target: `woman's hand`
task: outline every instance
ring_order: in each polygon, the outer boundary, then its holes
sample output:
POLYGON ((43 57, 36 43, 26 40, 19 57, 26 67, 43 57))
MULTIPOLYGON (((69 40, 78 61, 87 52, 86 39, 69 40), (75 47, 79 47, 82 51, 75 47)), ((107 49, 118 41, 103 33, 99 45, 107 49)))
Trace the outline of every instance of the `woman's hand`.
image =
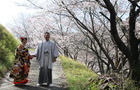
POLYGON ((29 58, 30 59, 34 58, 36 56, 34 55, 30 55, 29 58))

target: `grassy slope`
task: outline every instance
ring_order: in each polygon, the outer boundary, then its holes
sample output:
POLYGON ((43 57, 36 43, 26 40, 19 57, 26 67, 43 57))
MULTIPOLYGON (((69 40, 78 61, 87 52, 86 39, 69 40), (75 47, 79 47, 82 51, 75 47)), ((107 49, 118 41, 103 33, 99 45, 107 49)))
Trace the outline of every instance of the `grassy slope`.
POLYGON ((90 90, 88 89, 90 85, 88 85, 89 79, 92 78, 96 78, 97 76, 94 72, 90 70, 85 66, 81 64, 80 63, 73 60, 69 58, 62 56, 60 56, 59 59, 61 60, 62 66, 64 70, 68 84, 68 86, 69 90, 90 90))
MULTIPOLYGON (((98 86, 99 86, 100 80, 99 83, 97 78, 96 79, 97 75, 94 72, 90 70, 83 65, 78 62, 75 61, 71 59, 64 56, 60 56, 59 58, 61 61, 64 72, 66 76, 66 79, 68 83, 68 89, 71 90, 100 90, 98 86), (93 82, 91 82, 90 83, 89 78, 93 78, 90 80, 93 80, 93 82), (98 83, 96 83, 97 81, 98 83)), ((140 90, 140 88, 135 86, 134 87, 133 81, 132 81, 128 79, 128 80, 126 79, 124 84, 123 89, 128 90, 140 90)), ((110 89, 113 90, 123 90, 121 89, 110 89)), ((121 88, 120 86, 119 88, 121 88)))

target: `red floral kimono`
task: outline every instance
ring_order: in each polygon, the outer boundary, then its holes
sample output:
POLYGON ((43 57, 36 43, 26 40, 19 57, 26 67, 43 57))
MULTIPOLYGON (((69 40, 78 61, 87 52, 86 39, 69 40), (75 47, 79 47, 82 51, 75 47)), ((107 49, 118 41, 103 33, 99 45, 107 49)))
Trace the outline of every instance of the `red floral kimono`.
POLYGON ((14 79, 14 82, 12 83, 20 85, 21 84, 26 84, 28 81, 28 79, 27 79, 30 67, 30 56, 29 52, 27 48, 23 47, 22 51, 21 49, 20 51, 17 47, 16 52, 15 59, 13 68, 12 69, 10 75, 10 77, 14 79))

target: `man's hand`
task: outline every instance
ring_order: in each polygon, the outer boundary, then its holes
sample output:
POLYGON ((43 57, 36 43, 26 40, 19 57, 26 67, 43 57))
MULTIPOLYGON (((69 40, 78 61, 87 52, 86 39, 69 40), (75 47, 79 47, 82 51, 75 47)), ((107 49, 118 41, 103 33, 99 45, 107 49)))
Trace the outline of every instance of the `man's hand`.
POLYGON ((36 55, 31 55, 30 54, 29 59, 33 59, 35 56, 36 55))

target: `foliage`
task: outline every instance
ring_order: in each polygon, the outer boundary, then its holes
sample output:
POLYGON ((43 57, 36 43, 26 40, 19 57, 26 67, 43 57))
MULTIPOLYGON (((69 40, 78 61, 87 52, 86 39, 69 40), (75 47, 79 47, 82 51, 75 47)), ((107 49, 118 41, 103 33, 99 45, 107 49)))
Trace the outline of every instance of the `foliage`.
POLYGON ((129 79, 126 79, 124 83, 124 86, 125 90, 139 90, 140 88, 135 86, 134 81, 129 79))
POLYGON ((89 89, 90 90, 96 90, 94 89, 98 87, 99 90, 139 90, 139 87, 136 87, 134 83, 135 82, 129 79, 124 79, 122 76, 122 75, 115 73, 111 73, 113 74, 106 74, 99 77, 95 79, 93 79, 91 78, 89 82, 89 86, 90 84, 89 89))
POLYGON ((14 60, 14 56, 15 48, 17 47, 18 43, 18 41, 4 28, 1 24, 0 27, 0 75, 2 75, 2 73, 7 71, 7 68, 8 70, 11 66, 12 61, 14 60))
POLYGON ((92 83, 90 87, 92 88, 89 90, 93 90, 91 89, 95 87, 93 86, 96 82, 97 87, 101 90, 121 90, 123 87, 123 78, 118 74, 112 73, 114 74, 106 74, 101 76, 96 79, 98 80, 92 80, 91 78, 90 83, 92 83))

